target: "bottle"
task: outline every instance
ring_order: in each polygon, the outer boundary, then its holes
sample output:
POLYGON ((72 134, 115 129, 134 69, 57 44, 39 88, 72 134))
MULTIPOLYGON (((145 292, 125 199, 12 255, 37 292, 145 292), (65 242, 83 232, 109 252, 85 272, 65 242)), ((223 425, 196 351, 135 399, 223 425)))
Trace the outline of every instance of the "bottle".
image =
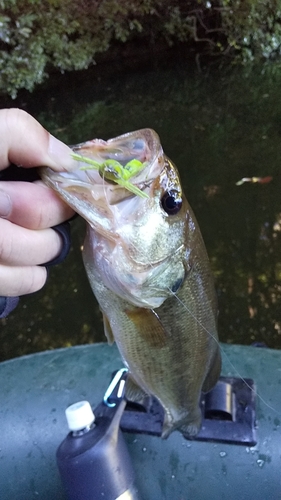
POLYGON ((74 404, 66 409, 66 416, 70 432, 57 450, 57 463, 68 500, 139 500, 138 493, 134 486, 134 472, 124 438, 119 426, 121 417, 126 404, 125 399, 120 399, 113 408, 105 407, 96 419, 88 401, 82 401, 74 404))

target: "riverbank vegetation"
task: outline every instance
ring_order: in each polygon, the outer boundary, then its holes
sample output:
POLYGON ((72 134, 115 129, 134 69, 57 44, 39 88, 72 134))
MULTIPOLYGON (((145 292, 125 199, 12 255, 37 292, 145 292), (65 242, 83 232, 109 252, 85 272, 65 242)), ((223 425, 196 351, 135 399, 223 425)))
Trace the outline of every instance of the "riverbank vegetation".
POLYGON ((109 58, 112 51, 122 57, 125 45, 131 44, 138 53, 142 51, 153 56, 158 46, 163 50, 173 45, 186 44, 186 52, 200 64, 200 58, 206 57, 229 62, 246 64, 263 59, 267 60, 278 59, 281 49, 281 8, 279 0, 104 0, 0 0, 0 93, 16 97, 18 90, 24 88, 32 92, 35 86, 43 82, 53 70, 61 72, 84 69, 99 62, 103 54, 109 58))

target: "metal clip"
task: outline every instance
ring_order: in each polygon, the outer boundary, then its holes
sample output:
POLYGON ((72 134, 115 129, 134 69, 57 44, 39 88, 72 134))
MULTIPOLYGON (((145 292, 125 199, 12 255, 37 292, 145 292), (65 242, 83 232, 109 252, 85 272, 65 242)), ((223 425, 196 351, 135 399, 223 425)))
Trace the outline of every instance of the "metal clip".
POLYGON ((117 403, 115 402, 111 402, 109 401, 110 397, 112 397, 113 392, 116 392, 116 389, 119 383, 119 386, 115 395, 115 399, 121 399, 124 395, 126 379, 127 374, 128 370, 127 368, 122 368, 117 371, 109 385, 105 393, 103 398, 103 402, 107 407, 111 408, 115 407, 117 403))

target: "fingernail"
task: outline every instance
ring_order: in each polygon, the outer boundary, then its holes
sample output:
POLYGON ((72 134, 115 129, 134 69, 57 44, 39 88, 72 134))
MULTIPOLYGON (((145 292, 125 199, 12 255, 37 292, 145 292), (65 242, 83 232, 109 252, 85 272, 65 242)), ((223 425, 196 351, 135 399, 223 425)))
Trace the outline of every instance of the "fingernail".
POLYGON ((62 142, 56 138, 50 134, 48 154, 52 162, 51 168, 52 168, 58 171, 65 170, 74 170, 77 166, 77 162, 71 157, 72 151, 69 147, 62 142))
POLYGON ((8 217, 11 212, 12 208, 12 204, 10 196, 5 192, 2 190, 0 190, 0 217, 6 218, 7 217, 8 217))

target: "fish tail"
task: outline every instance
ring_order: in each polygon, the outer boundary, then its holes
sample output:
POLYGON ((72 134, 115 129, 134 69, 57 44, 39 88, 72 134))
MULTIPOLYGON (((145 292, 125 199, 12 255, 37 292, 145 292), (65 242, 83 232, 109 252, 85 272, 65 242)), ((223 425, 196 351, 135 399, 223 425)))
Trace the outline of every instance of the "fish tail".
POLYGON ((177 430, 182 433, 183 436, 187 439, 191 439, 195 437, 198 433, 201 427, 202 419, 202 414, 199 406, 196 410, 191 413, 189 413, 182 418, 176 421, 172 422, 166 415, 165 418, 161 437, 164 439, 168 438, 171 433, 175 430, 177 430))
POLYGON ((183 425, 178 429, 186 439, 190 439, 195 437, 198 433, 201 427, 202 418, 201 413, 197 420, 183 425))

